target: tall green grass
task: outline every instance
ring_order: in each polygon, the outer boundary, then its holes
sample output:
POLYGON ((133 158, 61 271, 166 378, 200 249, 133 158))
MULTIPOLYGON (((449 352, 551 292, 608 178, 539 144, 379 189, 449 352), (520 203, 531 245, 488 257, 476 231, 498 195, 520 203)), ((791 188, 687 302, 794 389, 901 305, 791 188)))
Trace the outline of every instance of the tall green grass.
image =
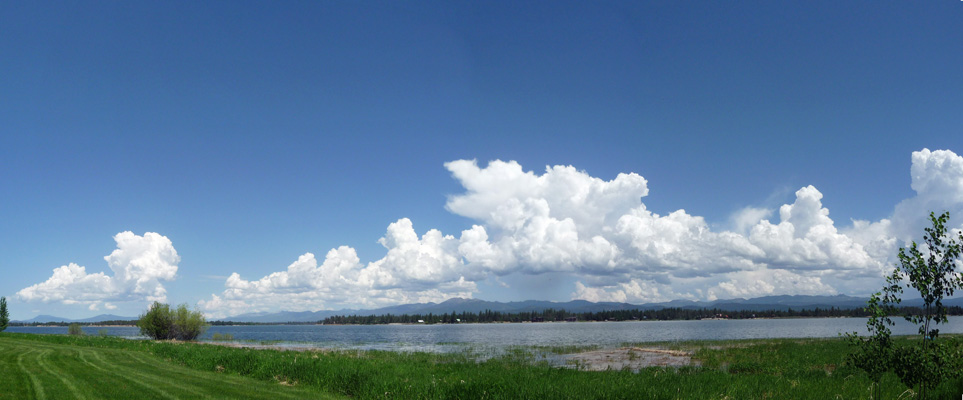
MULTIPOLYGON (((477 363, 470 354, 395 353, 378 351, 308 352, 235 348, 206 344, 138 341, 109 338, 0 334, 0 344, 12 340, 23 343, 70 345, 69 349, 99 348, 129 355, 131 359, 152 360, 158 369, 181 368, 222 376, 246 377, 277 386, 281 383, 307 389, 314 393, 330 393, 359 398, 439 399, 512 398, 543 399, 567 398, 576 399, 703 399, 865 399, 870 397, 872 383, 862 371, 844 364, 850 350, 847 342, 837 339, 790 339, 675 343, 674 347, 692 351, 702 365, 677 368, 648 368, 636 373, 625 371, 588 372, 549 366, 513 352, 477 363)), ((884 398, 911 398, 911 393, 891 374, 882 379, 881 387, 884 398)), ((16 366, 16 360, 4 355, 4 365, 16 366)), ((115 359, 121 369, 129 367, 130 361, 115 359)), ((944 389, 945 396, 955 393, 953 388, 944 389)), ((961 392, 951 397, 959 400, 961 392)))

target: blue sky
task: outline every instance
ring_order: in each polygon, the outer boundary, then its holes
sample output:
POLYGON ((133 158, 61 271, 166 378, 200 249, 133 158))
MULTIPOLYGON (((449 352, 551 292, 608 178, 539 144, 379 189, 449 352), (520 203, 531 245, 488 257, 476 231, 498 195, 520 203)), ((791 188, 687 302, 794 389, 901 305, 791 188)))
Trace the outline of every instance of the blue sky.
POLYGON ((917 236, 929 207, 963 213, 963 112, 961 2, 320 2, 99 2, 12 2, 0 6, 0 292, 9 299, 14 320, 43 313, 79 318, 106 312, 136 316, 153 299, 197 305, 212 317, 244 312, 375 306, 467 296, 492 300, 618 300, 638 303, 677 298, 705 299, 780 294, 865 294, 876 290, 901 241, 917 236), (615 201, 579 197, 586 193, 609 193, 615 201), (486 236, 464 235, 477 225, 486 236))

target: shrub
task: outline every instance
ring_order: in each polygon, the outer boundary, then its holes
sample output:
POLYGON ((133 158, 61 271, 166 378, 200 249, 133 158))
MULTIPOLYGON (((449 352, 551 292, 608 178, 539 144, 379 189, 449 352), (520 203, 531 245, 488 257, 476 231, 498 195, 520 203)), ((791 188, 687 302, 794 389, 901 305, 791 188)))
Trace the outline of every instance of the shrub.
POLYGON ((194 340, 204 332, 208 326, 204 317, 199 311, 190 311, 184 303, 172 310, 170 305, 154 302, 146 313, 140 316, 137 324, 142 334, 157 340, 168 340, 172 339, 187 340, 194 340))
POLYGON ((136 325, 139 327, 142 334, 157 340, 173 339, 172 332, 173 320, 169 305, 154 302, 146 313, 141 315, 136 325))
POLYGON ((84 335, 84 333, 79 323, 71 323, 68 327, 68 334, 71 335, 80 336, 84 335))
POLYGON ((0 333, 7 328, 9 321, 9 314, 7 308, 7 303, 5 297, 0 297, 0 333))
POLYGON ((200 311, 190 311, 185 304, 181 304, 174 312, 174 322, 173 327, 174 335, 177 339, 184 340, 194 340, 204 332, 208 326, 204 317, 200 311))

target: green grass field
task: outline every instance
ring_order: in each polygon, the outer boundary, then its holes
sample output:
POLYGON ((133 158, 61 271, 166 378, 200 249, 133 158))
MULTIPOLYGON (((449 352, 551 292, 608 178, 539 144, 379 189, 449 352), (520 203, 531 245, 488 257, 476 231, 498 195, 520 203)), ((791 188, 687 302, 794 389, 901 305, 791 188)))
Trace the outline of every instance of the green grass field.
POLYGON ((131 349, 85 346, 19 338, 4 334, 0 341, 0 398, 11 399, 127 399, 247 398, 254 399, 334 398, 320 394, 317 390, 285 386, 246 377, 188 368, 161 359, 147 352, 131 349))
MULTIPOLYGON (((850 347, 841 339, 793 339, 704 342, 660 343, 661 347, 691 350, 701 365, 676 368, 648 368, 636 373, 629 371, 590 372, 549 366, 522 350, 481 362, 472 361, 471 355, 379 352, 305 352, 232 348, 206 344, 141 341, 104 337, 81 337, 0 333, 0 398, 268 398, 426 398, 441 399, 508 398, 541 399, 870 399, 872 383, 864 372, 844 364, 850 347)), ((892 373, 884 377, 881 388, 883 398, 916 398, 892 373)), ((938 398, 960 399, 963 389, 960 381, 941 386, 938 398)))

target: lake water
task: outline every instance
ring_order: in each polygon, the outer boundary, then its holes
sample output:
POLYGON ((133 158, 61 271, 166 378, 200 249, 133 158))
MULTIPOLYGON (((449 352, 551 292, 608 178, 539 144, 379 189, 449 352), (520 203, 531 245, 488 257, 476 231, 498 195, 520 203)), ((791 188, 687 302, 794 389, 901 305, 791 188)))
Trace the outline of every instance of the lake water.
MULTIPOLYGON (((746 339, 769 338, 804 338, 837 337, 840 333, 853 332, 866 333, 866 318, 799 318, 789 319, 607 322, 486 324, 434 325, 371 325, 367 326, 297 325, 213 326, 199 339, 208 341, 214 333, 231 334, 236 341, 269 341, 280 346, 317 347, 348 349, 370 349, 400 351, 427 351, 438 352, 459 351, 467 346, 483 349, 503 349, 510 346, 582 346, 619 347, 626 343, 670 341, 746 339)), ((97 335, 101 329, 108 335, 137 338, 140 332, 134 327, 83 327, 87 335, 97 335)), ((67 334, 67 327, 9 327, 7 331, 43 334, 67 334)), ((963 333, 963 317, 949 317, 949 323, 940 327, 941 333, 963 333)), ((917 334, 917 327, 899 318, 892 330, 895 335, 917 334)))

